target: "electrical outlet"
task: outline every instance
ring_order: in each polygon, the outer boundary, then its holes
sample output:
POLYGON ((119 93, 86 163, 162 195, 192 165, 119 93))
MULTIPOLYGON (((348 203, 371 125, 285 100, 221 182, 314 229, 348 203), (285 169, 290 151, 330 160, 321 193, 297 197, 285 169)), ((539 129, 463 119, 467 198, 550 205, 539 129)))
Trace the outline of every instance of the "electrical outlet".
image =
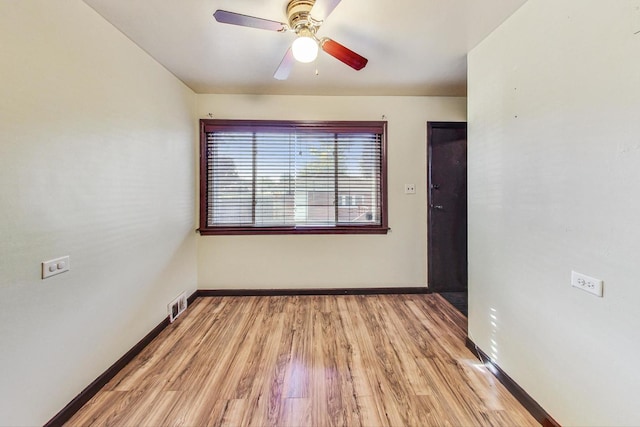
POLYGON ((416 192, 415 184, 405 184, 405 191, 404 189, 405 194, 415 194, 416 192))
POLYGON ((572 271, 571 274, 571 284, 572 286, 593 294, 602 298, 603 294, 603 281, 598 279, 587 276, 583 274, 572 271))
POLYGON ((42 262, 41 264, 42 280, 47 278, 70 270, 70 256, 65 256, 59 258, 47 261, 42 262))

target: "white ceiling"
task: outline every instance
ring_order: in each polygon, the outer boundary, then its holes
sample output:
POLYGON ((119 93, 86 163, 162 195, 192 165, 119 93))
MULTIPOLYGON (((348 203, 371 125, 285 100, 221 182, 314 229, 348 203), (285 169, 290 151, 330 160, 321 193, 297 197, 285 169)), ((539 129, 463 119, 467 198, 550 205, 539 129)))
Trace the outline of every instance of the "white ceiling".
POLYGON ((340 95, 423 95, 466 96, 466 53, 522 5, 527 0, 342 0, 320 29, 318 35, 331 38, 367 58, 369 62, 363 70, 356 71, 323 52, 313 64, 296 63, 287 81, 274 80, 273 74, 295 36, 291 33, 281 33, 217 23, 211 15, 218 9, 284 22, 287 0, 84 0, 88 4, 197 93, 340 95))

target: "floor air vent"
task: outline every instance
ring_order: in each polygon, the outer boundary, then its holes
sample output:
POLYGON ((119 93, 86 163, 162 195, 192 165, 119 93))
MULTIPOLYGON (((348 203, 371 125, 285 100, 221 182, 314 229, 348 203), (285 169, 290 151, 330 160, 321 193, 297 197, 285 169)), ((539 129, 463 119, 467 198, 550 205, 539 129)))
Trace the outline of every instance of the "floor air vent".
POLYGON ((184 292, 181 294, 170 303, 167 305, 168 309, 169 319, 171 323, 183 312, 187 309, 187 299, 186 292, 184 292))

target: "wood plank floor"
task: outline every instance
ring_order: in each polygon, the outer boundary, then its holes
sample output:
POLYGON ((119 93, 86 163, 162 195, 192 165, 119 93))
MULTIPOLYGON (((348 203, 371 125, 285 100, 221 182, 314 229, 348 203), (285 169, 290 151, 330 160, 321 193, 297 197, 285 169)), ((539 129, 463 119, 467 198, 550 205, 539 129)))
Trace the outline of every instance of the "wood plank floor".
POLYGON ((430 426, 530 426, 539 425, 529 414, 465 347, 466 319, 438 294, 420 295, 222 297, 200 298, 117 375, 68 422, 68 426, 430 426))

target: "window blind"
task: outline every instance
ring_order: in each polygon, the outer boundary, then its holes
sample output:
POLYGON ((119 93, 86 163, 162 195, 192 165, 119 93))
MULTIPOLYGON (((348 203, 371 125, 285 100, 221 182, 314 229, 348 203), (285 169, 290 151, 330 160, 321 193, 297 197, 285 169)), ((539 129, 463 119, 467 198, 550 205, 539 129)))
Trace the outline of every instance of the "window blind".
POLYGON ((206 160, 206 223, 204 227, 208 229, 263 229, 278 228, 301 229, 308 228, 381 227, 385 225, 383 215, 384 128, 381 123, 374 127, 368 121, 366 126, 349 125, 331 126, 323 122, 322 126, 303 125, 267 126, 263 124, 238 126, 224 125, 204 126, 204 137, 206 160))

